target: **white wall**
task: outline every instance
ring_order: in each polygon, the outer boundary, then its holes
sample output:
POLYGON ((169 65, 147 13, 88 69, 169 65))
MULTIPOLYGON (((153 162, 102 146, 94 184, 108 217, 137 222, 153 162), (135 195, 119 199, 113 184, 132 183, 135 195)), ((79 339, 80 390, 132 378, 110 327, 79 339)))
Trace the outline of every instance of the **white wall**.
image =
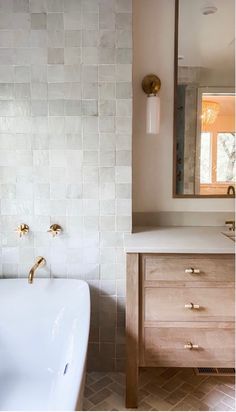
POLYGON ((173 141, 173 123, 174 53, 174 18, 175 0, 133 0, 134 15, 133 19, 134 53, 133 69, 134 83, 133 150, 133 211, 137 212, 160 211, 232 211, 234 204, 233 199, 172 199, 172 163, 173 141), (162 82, 162 87, 160 92, 161 102, 161 130, 159 136, 146 136, 145 131, 145 109, 146 97, 141 88, 142 77, 152 72, 159 76, 162 82))

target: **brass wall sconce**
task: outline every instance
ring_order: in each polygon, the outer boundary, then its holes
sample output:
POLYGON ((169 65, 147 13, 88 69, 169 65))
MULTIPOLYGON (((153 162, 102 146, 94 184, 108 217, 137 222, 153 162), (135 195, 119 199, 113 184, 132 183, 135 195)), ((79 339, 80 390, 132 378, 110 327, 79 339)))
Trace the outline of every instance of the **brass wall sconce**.
POLYGON ((26 235, 27 233, 28 235, 29 230, 29 226, 26 224, 23 224, 19 225, 15 231, 16 231, 16 234, 17 232, 20 238, 26 235))
POLYGON ((157 76, 153 74, 148 74, 150 75, 145 76, 142 82, 142 90, 146 93, 147 97, 146 118, 146 134, 158 134, 160 129, 160 97, 157 95, 161 87, 161 80, 157 76))
POLYGON ((62 230, 62 227, 60 225, 56 224, 52 224, 50 227, 49 231, 48 229, 49 234, 50 232, 52 236, 55 237, 61 234, 62 230))

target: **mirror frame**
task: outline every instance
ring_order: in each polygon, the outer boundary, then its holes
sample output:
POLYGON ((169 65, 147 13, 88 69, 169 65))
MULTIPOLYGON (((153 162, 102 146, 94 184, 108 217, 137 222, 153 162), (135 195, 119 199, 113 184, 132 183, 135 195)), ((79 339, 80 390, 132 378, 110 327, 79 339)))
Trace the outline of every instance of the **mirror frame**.
POLYGON ((176 140, 177 142, 176 134, 176 130, 177 124, 176 125, 177 114, 177 90, 178 68, 178 55, 179 33, 179 0, 175 0, 175 23, 174 46, 174 108, 173 112, 174 116, 173 121, 173 173, 172 180, 173 178, 172 187, 172 198, 182 198, 180 199, 195 198, 206 199, 213 198, 211 199, 217 198, 221 199, 222 198, 233 199, 236 197, 233 195, 211 195, 189 194, 177 194, 176 189, 176 177, 177 157, 177 153, 176 140))

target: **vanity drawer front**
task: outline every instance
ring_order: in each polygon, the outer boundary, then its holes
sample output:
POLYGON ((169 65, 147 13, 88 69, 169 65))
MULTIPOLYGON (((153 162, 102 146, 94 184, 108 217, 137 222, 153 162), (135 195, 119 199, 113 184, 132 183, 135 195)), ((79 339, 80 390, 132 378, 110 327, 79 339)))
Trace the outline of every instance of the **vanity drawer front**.
POLYGON ((159 254, 161 255, 142 255, 142 265, 145 281, 185 281, 183 282, 192 281, 196 281, 200 282, 205 281, 234 281, 234 259, 233 255, 173 255, 164 254, 166 255, 159 254), (192 268, 196 273, 190 273, 192 268))
POLYGON ((221 329, 220 324, 214 324, 205 328, 201 325, 196 324, 184 324, 184 327, 165 324, 165 327, 160 326, 155 328, 149 327, 144 329, 143 362, 143 366, 169 366, 198 367, 202 366, 209 367, 234 367, 234 359, 235 355, 234 348, 234 323, 224 325, 221 329), (192 343, 194 349, 189 349, 192 343))
POLYGON ((144 290, 144 322, 163 321, 199 321, 203 320, 234 321, 234 288, 227 287, 219 288, 172 288, 164 288, 146 287, 144 290), (191 308, 191 304, 199 305, 199 308, 191 308), (185 307, 185 305, 190 305, 190 307, 185 307))

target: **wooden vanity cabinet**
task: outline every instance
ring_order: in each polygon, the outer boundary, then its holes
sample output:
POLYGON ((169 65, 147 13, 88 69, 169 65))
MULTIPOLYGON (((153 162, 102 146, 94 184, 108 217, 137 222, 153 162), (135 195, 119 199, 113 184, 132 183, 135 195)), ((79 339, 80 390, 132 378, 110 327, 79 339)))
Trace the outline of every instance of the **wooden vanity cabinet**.
POLYGON ((127 253, 127 296, 126 319, 127 359, 126 386, 126 406, 130 408, 137 407, 137 392, 139 367, 234 367, 235 363, 234 354, 235 350, 234 327, 234 256, 230 254, 203 254, 149 254, 127 253))

